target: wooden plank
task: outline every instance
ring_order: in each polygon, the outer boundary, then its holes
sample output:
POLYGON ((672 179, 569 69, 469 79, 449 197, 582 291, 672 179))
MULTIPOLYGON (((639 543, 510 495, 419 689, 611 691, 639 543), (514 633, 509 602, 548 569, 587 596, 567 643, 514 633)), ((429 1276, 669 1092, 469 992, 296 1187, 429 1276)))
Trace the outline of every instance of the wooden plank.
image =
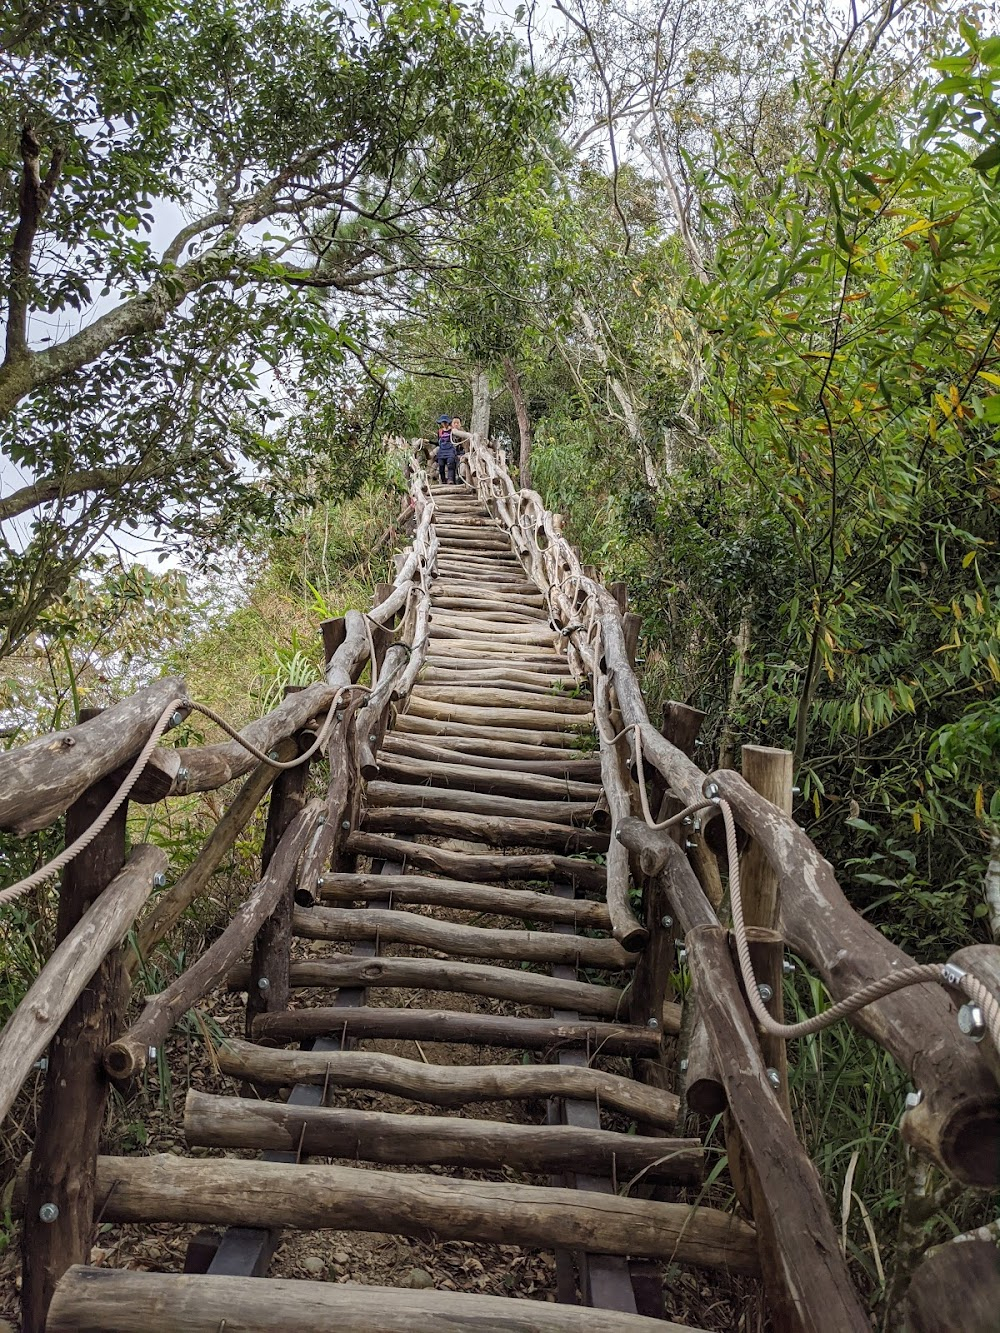
POLYGON ((587 802, 591 812, 602 790, 598 784, 542 774, 491 767, 480 766, 474 759, 457 757, 453 762, 406 759, 383 751, 379 757, 379 774, 384 779, 398 785, 412 783, 420 777, 435 787, 525 798, 535 798, 552 802, 558 799, 587 802))
POLYGON ((916 1271, 905 1299, 904 1329, 906 1333, 980 1333, 996 1333, 1000 1322, 1000 1252, 995 1243, 986 1240, 943 1244, 928 1256, 916 1271))

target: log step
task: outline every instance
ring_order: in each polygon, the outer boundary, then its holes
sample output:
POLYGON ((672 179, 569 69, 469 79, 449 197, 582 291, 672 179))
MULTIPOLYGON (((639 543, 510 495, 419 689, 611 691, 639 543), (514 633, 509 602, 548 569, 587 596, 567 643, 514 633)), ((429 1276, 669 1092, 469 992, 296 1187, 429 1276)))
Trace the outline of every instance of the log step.
POLYGON ((409 759, 384 749, 378 753, 379 775, 392 783, 412 783, 421 778, 439 788, 451 788, 500 795, 542 798, 553 803, 557 797, 563 796, 569 801, 589 802, 591 810, 603 791, 599 784, 537 773, 482 766, 470 758, 466 764, 438 762, 428 759, 409 759))
MULTIPOLYGON (((521 1050, 540 1050, 551 1056, 568 1047, 578 1048, 587 1056, 599 1052, 603 1057, 617 1054, 650 1057, 660 1054, 660 1031, 646 1026, 589 1021, 561 1021, 449 1010, 412 1008, 326 1006, 282 1011, 258 1015, 253 1022, 253 1038, 273 1046, 331 1037, 347 1040, 383 1040, 492 1046, 521 1050)), ((665 1005, 663 1031, 675 1034, 680 1031, 680 1005, 665 1005)))
POLYGON ((516 855, 471 854, 368 832, 352 832, 346 839, 346 850, 350 853, 395 861, 422 869, 437 871, 451 878, 472 880, 483 883, 500 883, 512 881, 537 881, 558 877, 584 890, 606 891, 606 869, 590 861, 542 852, 516 855))
POLYGON ((518 709, 591 717, 593 705, 591 701, 551 687, 543 694, 507 689, 492 683, 482 688, 437 686, 418 682, 411 697, 456 705, 487 706, 491 709, 508 706, 518 709))
MULTIPOLYGON (((522 746, 554 748, 559 750, 572 752, 582 733, 567 731, 537 730, 528 726, 512 727, 497 726, 488 728, 488 737, 494 741, 512 742, 522 746)), ((438 720, 405 713, 396 718, 395 730, 404 734, 430 736, 452 736, 483 741, 485 728, 466 722, 438 720)))
POLYGON ((434 721, 471 723, 483 728, 524 726, 529 729, 546 729, 571 733, 589 729, 592 725, 593 715, 588 704, 584 712, 559 711, 540 704, 536 707, 529 703, 516 707, 493 707, 484 700, 481 704, 451 703, 426 698, 415 691, 410 699, 406 716, 410 718, 423 718, 434 721))
MULTIPOLYGON (((625 993, 617 988, 549 977, 520 969, 425 958, 368 958, 340 955, 325 959, 291 962, 289 980, 292 989, 392 988, 473 994, 526 1006, 555 1007, 615 1019, 626 1014, 625 993)), ((231 970, 226 983, 231 990, 246 991, 250 980, 250 967, 242 963, 231 970)))
POLYGON ((410 1166, 433 1165, 495 1171, 501 1168, 528 1173, 564 1171, 614 1175, 624 1184, 640 1172, 645 1180, 695 1184, 702 1180, 704 1159, 700 1140, 637 1136, 607 1131, 514 1124, 481 1119, 391 1114, 343 1108, 303 1107, 232 1097, 214 1096, 190 1090, 185 1103, 184 1133, 189 1146, 291 1152, 303 1158, 316 1156, 410 1166))
POLYGON ((263 1219, 276 1228, 349 1230, 444 1240, 474 1240, 547 1249, 555 1246, 661 1259, 753 1275, 758 1271, 755 1231, 732 1215, 713 1209, 545 1187, 450 1179, 443 1176, 374 1171, 340 1166, 203 1158, 189 1160, 167 1154, 144 1157, 98 1157, 94 1214, 109 1222, 169 1222, 253 1227, 263 1219))
POLYGON ((473 882, 411 875, 391 875, 328 873, 319 880, 318 891, 322 900, 340 902, 389 898, 393 902, 436 906, 534 920, 564 923, 575 927, 611 931, 610 917, 605 904, 579 899, 562 900, 547 893, 494 887, 473 882))
POLYGON ((434 918, 392 909, 337 909, 315 907, 296 909, 293 915, 293 932, 303 938, 339 941, 377 940, 384 944, 404 944, 452 955, 544 964, 555 963, 618 970, 633 966, 636 958, 613 939, 594 939, 582 936, 510 929, 496 929, 438 921, 434 918))
POLYGON ((398 808, 391 809, 371 809, 365 813, 362 826, 365 831, 375 833, 399 833, 443 836, 484 842, 491 847, 523 846, 565 852, 607 852, 609 845, 609 835, 603 832, 538 820, 414 807, 398 808))
POLYGON ((690 1327, 650 1318, 524 1299, 284 1279, 250 1282, 240 1277, 153 1273, 78 1266, 71 1267, 58 1282, 46 1326, 48 1333, 220 1333, 331 1333, 428 1333, 447 1329, 449 1333, 699 1333, 690 1327))
POLYGON ((394 731, 386 734, 382 749, 389 753, 418 758, 426 758, 450 764, 469 763, 478 767, 504 768, 510 771, 561 776, 587 782, 600 781, 600 762, 586 757, 582 750, 539 747, 495 740, 492 736, 465 737, 440 735, 421 739, 414 736, 406 736, 394 731))
POLYGON ((619 1111, 644 1124, 672 1131, 680 1103, 675 1095, 596 1068, 542 1064, 478 1065, 462 1066, 440 1065, 367 1051, 335 1052, 288 1051, 261 1047, 238 1039, 229 1039, 216 1049, 221 1071, 230 1076, 276 1087, 304 1084, 375 1091, 433 1105, 456 1108, 476 1102, 519 1101, 562 1096, 597 1103, 607 1110, 619 1111))
POLYGON ((507 795, 489 794, 463 787, 441 786, 374 779, 367 784, 367 809, 398 809, 406 807, 511 818, 538 819, 552 823, 583 826, 591 825, 595 819, 595 801, 569 801, 523 798, 507 795))

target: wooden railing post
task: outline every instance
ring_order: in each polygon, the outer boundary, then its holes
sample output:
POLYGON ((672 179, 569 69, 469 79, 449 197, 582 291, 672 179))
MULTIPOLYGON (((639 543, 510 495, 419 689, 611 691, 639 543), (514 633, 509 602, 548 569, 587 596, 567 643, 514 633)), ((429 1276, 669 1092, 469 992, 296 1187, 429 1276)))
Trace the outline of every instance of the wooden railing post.
MULTIPOLYGON (((246 1034, 251 1037, 253 1020, 262 1013, 285 1009, 290 995, 289 968, 295 881, 293 876, 274 911, 261 928, 254 942, 249 990, 246 1008, 246 1034)), ((284 832, 306 803, 310 764, 306 762, 294 768, 281 771, 272 786, 261 856, 261 875, 265 873, 284 832)), ((301 687, 289 686, 285 690, 286 697, 301 687)))
MULTIPOLYGON (((767 988, 765 1002, 772 1018, 783 1019, 784 950, 782 937, 775 933, 779 917, 780 905, 777 875, 757 843, 752 841, 740 857, 740 877, 745 922, 749 930, 757 929, 751 938, 751 957, 759 986, 767 988)), ((793 755, 791 751, 769 747, 746 745, 741 748, 743 777, 758 793, 787 814, 792 810, 793 755)), ((787 1115, 791 1117, 786 1044, 782 1038, 762 1035, 761 1044, 767 1067, 775 1071, 776 1090, 787 1115)))
MULTIPOLYGON (((92 1244, 96 1165, 109 1083, 102 1067, 102 1052, 124 1024, 127 990, 121 948, 109 953, 68 1014, 51 1046, 28 1182, 23 1231, 22 1317, 24 1333, 42 1333, 55 1285, 70 1266, 88 1261, 92 1244)), ((125 864, 126 801, 103 830, 64 870, 58 905, 56 943, 62 941, 125 864)), ((116 771, 92 785, 67 810, 65 837, 68 845, 90 827, 119 787, 122 774, 116 771)), ((102 710, 81 710, 81 722, 96 716, 102 710)))

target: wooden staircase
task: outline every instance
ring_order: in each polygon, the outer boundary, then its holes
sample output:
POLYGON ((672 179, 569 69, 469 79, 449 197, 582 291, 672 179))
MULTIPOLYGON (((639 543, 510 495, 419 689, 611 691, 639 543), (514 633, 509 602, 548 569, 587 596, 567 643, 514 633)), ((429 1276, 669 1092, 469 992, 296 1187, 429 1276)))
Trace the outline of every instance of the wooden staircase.
MULTIPOLYGON (((678 1098, 632 1075, 657 1056, 673 1015, 637 1013, 632 980, 638 959, 611 936, 601 858, 610 841, 598 760, 590 755, 593 711, 574 678, 537 586, 526 577, 504 534, 466 487, 434 489, 439 550, 432 596, 431 643, 419 681, 381 746, 359 826, 346 841, 351 867, 334 866, 294 912, 296 944, 290 974, 296 1008, 258 1015, 247 1040, 231 1040, 218 1051, 222 1070, 243 1084, 239 1098, 191 1091, 184 1118, 188 1144, 219 1156, 100 1158, 96 1212, 108 1221, 198 1223, 227 1228, 204 1273, 156 1274, 74 1267, 59 1284, 49 1315, 49 1329, 236 1330, 671 1330, 659 1298, 636 1300, 636 1263, 678 1263, 748 1274, 758 1271, 756 1236, 750 1226, 727 1213, 677 1200, 704 1175, 700 1141, 673 1137, 678 1098), (265 1274, 283 1228, 326 1228, 517 1246, 556 1253, 557 1303, 335 1283, 241 1280, 265 1274), (257 1149, 259 1160, 222 1154, 257 1149)), ((247 988, 247 966, 233 972, 230 985, 247 988)))

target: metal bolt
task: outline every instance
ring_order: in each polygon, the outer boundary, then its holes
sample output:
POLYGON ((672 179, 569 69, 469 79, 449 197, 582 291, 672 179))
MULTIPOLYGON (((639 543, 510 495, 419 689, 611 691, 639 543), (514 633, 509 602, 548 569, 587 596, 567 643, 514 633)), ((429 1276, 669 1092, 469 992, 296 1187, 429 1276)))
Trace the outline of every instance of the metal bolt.
POLYGON ((689 815, 683 818, 682 822, 683 826, 687 827, 691 827, 693 822, 692 817, 689 815))
POLYGON ((377 734, 370 734, 368 737, 369 744, 374 745, 377 743, 377 734))
POLYGON ((153 886, 157 888, 162 888, 166 886, 167 882, 167 875, 163 872, 159 872, 153 875, 153 886))
POLYGON ((678 964, 685 964, 687 951, 685 946, 679 946, 676 951, 676 955, 678 964))
POLYGON ((697 834, 701 831, 702 823, 700 817, 695 817, 692 824, 692 831, 697 834))
POLYGON ((317 880, 317 887, 321 889, 324 887, 324 876, 320 875, 317 880))
POLYGON ((59 1216, 59 1209, 57 1205, 48 1201, 39 1207, 39 1219, 44 1223, 50 1224, 55 1222, 59 1216))
POLYGON ((773 998, 774 993, 772 987, 766 983, 761 983, 758 988, 759 995, 762 1001, 766 1004, 770 1002, 773 998))
POLYGON ((178 727, 184 719, 182 712, 176 710, 172 715, 170 721, 170 727, 178 727))
POLYGON ((796 795, 801 794, 801 788, 798 786, 794 786, 791 788, 791 792, 796 795))
POLYGON ((795 964, 791 961, 785 958, 782 963, 782 969, 785 976, 794 974, 796 970, 795 964))
POLYGON ((704 747, 704 741, 700 740, 701 739, 696 739, 694 743, 695 747, 700 748, 704 747))
POLYGON ((661 919, 661 923, 664 928, 670 928, 673 924, 673 920, 672 916, 668 915, 664 915, 661 919))
POLYGON ((616 839, 620 842, 622 840, 622 836, 620 827, 615 829, 615 835, 616 839))
POLYGON ((766 1072, 769 1083, 775 1090, 779 1089, 781 1085, 781 1077, 777 1069, 772 1067, 768 1067, 766 1072))
POLYGON ((279 753, 277 749, 274 749, 268 752, 268 759, 272 761, 277 761, 279 757, 279 753))
POLYGON ((351 827, 351 822, 347 819, 343 819, 341 825, 343 831, 349 831, 351 827))
POLYGON ((907 1110, 911 1110, 920 1105, 923 1100, 923 1093, 919 1090, 908 1092, 905 1099, 905 1106, 907 1110))
POLYGON ((679 1069, 681 1073, 685 1073, 689 1067, 689 1063, 688 1059, 684 1058, 679 1063, 679 1069))
POLYGON ((261 977, 258 981, 257 986, 262 993, 266 993, 270 988, 270 983, 269 979, 265 977, 261 977))
POLYGON ((651 1018, 647 1020, 647 1027, 651 1029, 657 1029, 659 1026, 659 1021, 655 1018, 651 1018))
POLYGON ((969 1002, 962 1005, 958 1013, 958 1025, 961 1032, 973 1041, 978 1042, 982 1041, 986 1032, 986 1027, 983 1012, 980 1006, 974 1003, 969 1002))
POLYGON ((685 849, 690 850, 695 849, 698 845, 696 841, 691 839, 685 839, 685 849))
POLYGON ((703 791, 706 798, 711 801, 718 801, 721 795, 721 791, 717 783, 713 781, 706 781, 703 785, 703 791))
POLYGON ((158 1052, 156 1046, 149 1046, 147 1050, 147 1054, 149 1062, 156 1062, 158 1052))
POLYGON ((47 1072, 48 1068, 48 1056, 43 1056, 34 1062, 33 1068, 42 1072, 47 1072))
POLYGON ((335 713, 335 720, 338 722, 342 721, 343 717, 343 711, 337 710, 335 713))
POLYGON ((177 780, 181 782, 186 782, 189 776, 189 770, 185 767, 180 767, 177 772, 177 780))

